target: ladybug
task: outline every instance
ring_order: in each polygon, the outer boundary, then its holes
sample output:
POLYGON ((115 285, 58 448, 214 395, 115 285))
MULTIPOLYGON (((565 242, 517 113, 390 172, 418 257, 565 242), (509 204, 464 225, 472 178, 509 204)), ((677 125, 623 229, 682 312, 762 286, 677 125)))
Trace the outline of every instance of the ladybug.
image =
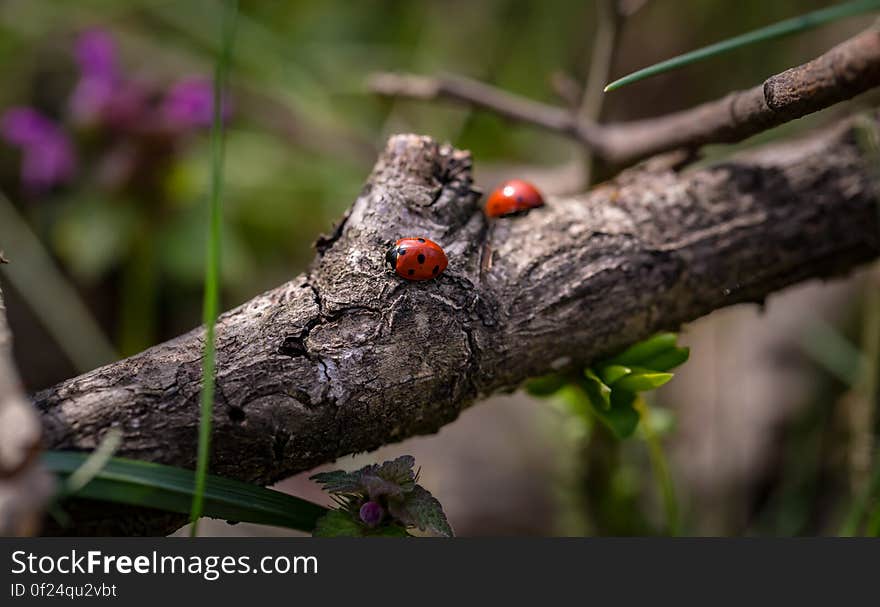
POLYGON ((398 240, 387 252, 385 256, 386 264, 400 276, 409 280, 428 280, 439 276, 446 268, 448 264, 447 256, 441 247, 432 241, 424 238, 403 238, 398 240))
POLYGON ((527 213, 530 210, 544 205, 543 197, 534 185, 526 181, 515 179, 505 182, 491 193, 485 207, 485 214, 490 217, 502 217, 527 213))

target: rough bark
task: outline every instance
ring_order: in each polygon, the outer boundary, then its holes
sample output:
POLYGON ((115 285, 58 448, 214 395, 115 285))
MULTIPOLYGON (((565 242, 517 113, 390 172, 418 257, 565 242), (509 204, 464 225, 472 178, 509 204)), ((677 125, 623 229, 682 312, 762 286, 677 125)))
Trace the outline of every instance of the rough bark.
MULTIPOLYGON (((496 391, 513 389, 529 377, 593 360, 663 329, 671 329, 723 306, 763 300, 768 294, 798 281, 842 273, 880 254, 880 236, 871 173, 848 124, 817 136, 703 170, 679 174, 645 164, 580 197, 549 199, 547 206, 522 217, 487 223, 472 185, 470 155, 422 136, 402 135, 391 138, 361 194, 332 235, 319 239, 316 260, 305 274, 222 315, 218 327, 217 402, 211 472, 265 484, 351 453, 367 450, 417 434, 435 432, 475 400, 496 391), (394 238, 423 235, 442 244, 450 257, 449 269, 435 281, 409 283, 383 269, 383 253, 394 238)), ((140 354, 70 380, 37 395, 49 444, 55 449, 92 449, 111 426, 125 433, 120 455, 189 467, 195 462, 203 330, 196 330, 140 354)), ((83 517, 70 532, 167 533, 169 518, 94 506, 74 514, 83 517)))
POLYGON ((603 125, 587 120, 568 109, 537 102, 470 79, 458 77, 428 77, 409 74, 384 73, 374 74, 369 81, 370 90, 381 95, 408 97, 425 100, 444 99, 486 109, 512 120, 536 126, 568 136, 583 144, 596 157, 611 166, 626 166, 653 155, 677 149, 695 150, 708 143, 732 143, 839 103, 880 85, 880 29, 873 27, 838 45, 814 60, 770 77, 762 84, 680 112, 649 119, 603 125))

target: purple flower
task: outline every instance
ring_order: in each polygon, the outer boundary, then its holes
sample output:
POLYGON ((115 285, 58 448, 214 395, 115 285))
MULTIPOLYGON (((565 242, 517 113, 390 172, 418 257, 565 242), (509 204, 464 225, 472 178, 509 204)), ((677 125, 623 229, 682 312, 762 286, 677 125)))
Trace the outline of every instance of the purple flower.
POLYGON ((79 81, 70 98, 69 103, 72 116, 75 122, 81 124, 92 124, 96 122, 110 104, 112 98, 114 86, 112 82, 100 79, 83 78, 79 81))
POLYGON ((0 121, 0 133, 6 141, 13 145, 22 146, 32 145, 41 141, 51 134, 56 127, 52 121, 31 107, 16 107, 6 111, 0 121))
POLYGON ((361 507, 359 511, 359 517, 368 527, 375 527, 380 524, 385 514, 384 510, 380 504, 374 501, 366 501, 361 507))
POLYGON ((73 174, 75 168, 75 164, 73 151, 66 137, 55 139, 50 139, 37 146, 25 148, 22 161, 21 176, 25 189, 33 193, 37 194, 47 191, 57 184, 68 181, 73 174))
MULTIPOLYGON (((172 133, 210 126, 213 120, 213 87, 210 79, 202 77, 190 77, 179 82, 169 89, 160 103, 156 106, 150 101, 156 96, 154 87, 127 77, 120 70, 116 46, 110 33, 99 29, 91 29, 81 34, 77 40, 74 55, 82 75, 69 101, 72 118, 78 124, 91 126, 100 124, 114 130, 143 132, 158 129, 168 130, 172 133)), ((224 102, 224 121, 230 114, 228 104, 224 102)))
POLYGON ((117 61, 117 52, 114 40, 108 32, 98 29, 92 29, 82 33, 76 41, 74 55, 84 78, 91 78, 112 81, 119 77, 117 61))
POLYGON ((75 155, 70 141, 67 136, 56 123, 33 108, 25 107, 8 109, 0 119, 0 135, 8 142, 22 149, 21 179, 25 190, 35 194, 42 193, 57 184, 70 180, 75 169, 75 155))
MULTIPOLYGON (((198 127, 210 127, 213 121, 213 85, 210 79, 202 77, 191 77, 177 83, 169 90, 162 104, 161 112, 166 123, 173 127, 183 128, 198 127)), ((231 109, 228 100, 224 99, 222 112, 224 121, 229 119, 231 115, 231 109)))
POLYGON ((78 37, 75 47, 74 54, 82 76, 68 101, 74 121, 80 124, 93 124, 108 117, 108 112, 112 112, 118 98, 128 87, 123 85, 117 62, 117 51, 111 35, 104 30, 94 29, 85 32, 78 37))

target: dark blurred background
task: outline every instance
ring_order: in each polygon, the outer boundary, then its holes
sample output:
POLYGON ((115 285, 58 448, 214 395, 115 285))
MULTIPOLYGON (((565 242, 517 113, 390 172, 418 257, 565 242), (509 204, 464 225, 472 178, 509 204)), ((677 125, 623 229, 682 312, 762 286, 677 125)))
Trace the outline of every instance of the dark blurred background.
MULTIPOLYGON (((22 377, 32 391, 180 334, 200 324, 209 165, 210 80, 219 38, 221 11, 214 1, 0 1, 0 67, 6 77, 0 91, 0 248, 13 263, 0 269, 22 377)), ((565 139, 462 107, 376 98, 364 86, 369 73, 388 70, 466 75, 545 102, 561 104, 553 79, 584 85, 597 23, 595 3, 569 0, 521 1, 348 2, 339 0, 242 2, 228 95, 225 218, 223 249, 223 306, 225 310, 302 272, 313 256, 311 244, 354 200, 388 134, 405 131, 427 134, 473 151, 478 182, 487 188, 500 178, 527 175, 550 193, 579 188, 581 151, 565 139)), ((835 534, 865 481, 877 434, 875 329, 878 273, 868 270, 842 281, 804 285, 770 298, 762 310, 752 306, 721 311, 686 328, 681 339, 692 348, 692 360, 655 399, 656 429, 666 446, 684 533, 730 535, 835 534)), ((425 485, 445 504, 453 526, 463 535, 664 533, 663 509, 645 440, 600 446, 593 426, 558 403, 515 394, 480 403, 436 436, 414 439, 339 464, 350 467, 404 453, 416 454, 425 485)), ((822 53, 872 21, 854 18, 782 40, 753 46, 605 95, 602 120, 629 120, 677 110, 744 88, 822 53)), ((830 4, 820 0, 648 0, 624 22, 611 74, 617 76, 681 52, 830 4)), ((841 115, 834 109, 762 135, 737 148, 795 135, 841 115)), ((279 487, 315 499, 324 499, 309 482, 297 476, 279 487)), ((272 529, 219 523, 205 528, 213 533, 276 533, 272 529)), ((717 146, 707 151, 710 161, 734 150, 717 146)))

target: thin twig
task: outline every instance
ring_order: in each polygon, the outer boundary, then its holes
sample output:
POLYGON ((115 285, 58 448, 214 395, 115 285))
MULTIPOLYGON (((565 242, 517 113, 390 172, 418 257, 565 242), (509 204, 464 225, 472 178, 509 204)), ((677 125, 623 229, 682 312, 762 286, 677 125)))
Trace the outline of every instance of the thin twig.
POLYGON ((590 136, 577 133, 580 129, 578 122, 572 114, 566 109, 535 101, 468 78, 458 76, 430 77, 411 74, 385 73, 376 73, 369 77, 368 86, 372 92, 390 97, 399 96, 430 101, 442 99, 489 110, 511 120, 527 123, 580 139, 590 145, 595 144, 590 136))
MULTIPOLYGON (((604 85, 608 80, 617 50, 619 31, 625 18, 621 13, 616 0, 600 0, 596 2, 597 14, 597 24, 594 43, 591 54, 586 84, 579 108, 578 115, 581 122, 596 123, 600 122, 604 98, 604 85)), ((586 186, 592 185, 595 157, 589 146, 585 146, 585 154, 584 163, 585 169, 584 182, 586 186)))
POLYGON ((581 120, 589 122, 598 122, 602 111, 604 96, 603 89, 611 70, 616 50, 619 30, 624 18, 618 11, 615 0, 600 0, 596 2, 597 16, 597 24, 584 91, 578 112, 581 120))
POLYGON ((880 30, 870 28, 809 62, 771 77, 760 85, 684 111, 651 119, 604 125, 576 117, 567 109, 525 98, 483 83, 456 76, 431 77, 408 74, 380 73, 372 75, 367 84, 373 92, 381 95, 406 97, 428 101, 447 100, 490 111, 512 120, 535 126, 570 137, 590 149, 595 156, 612 165, 624 166, 653 155, 680 148, 695 149, 710 143, 734 143, 769 129, 849 99, 880 84, 880 30))

